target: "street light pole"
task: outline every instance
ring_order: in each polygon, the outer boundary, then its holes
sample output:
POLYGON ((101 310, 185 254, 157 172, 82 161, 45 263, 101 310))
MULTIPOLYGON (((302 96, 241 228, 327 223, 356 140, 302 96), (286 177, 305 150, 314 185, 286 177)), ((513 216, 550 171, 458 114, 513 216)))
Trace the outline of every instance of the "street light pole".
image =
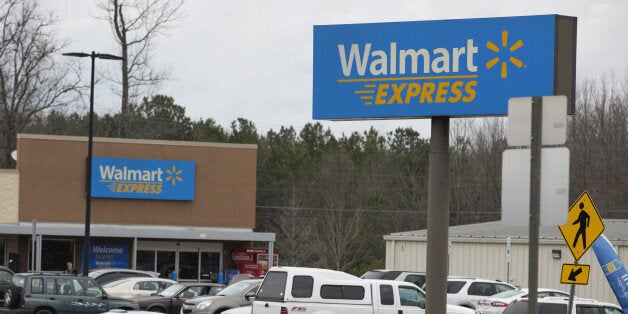
POLYGON ((86 163, 86 181, 85 185, 86 189, 85 194, 86 198, 85 215, 85 231, 82 256, 82 275, 87 276, 89 272, 89 261, 90 239, 91 215, 91 191, 92 169, 93 130, 93 129, 94 85, 95 59, 123 60, 123 58, 118 56, 107 54, 99 54, 92 51, 91 54, 74 52, 68 53, 63 53, 64 56, 77 57, 91 57, 91 69, 90 92, 89 120, 88 141, 88 149, 86 163))

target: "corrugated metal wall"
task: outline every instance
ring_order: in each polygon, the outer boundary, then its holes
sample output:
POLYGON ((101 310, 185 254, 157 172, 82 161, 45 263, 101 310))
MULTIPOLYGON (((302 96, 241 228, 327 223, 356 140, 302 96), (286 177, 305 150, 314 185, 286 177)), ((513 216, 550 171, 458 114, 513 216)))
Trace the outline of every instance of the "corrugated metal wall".
MULTIPOLYGON (((455 275, 470 276, 507 281, 506 238, 489 238, 485 239, 473 238, 450 238, 449 259, 449 275, 455 275)), ((539 287, 559 289, 569 293, 570 285, 560 284, 562 265, 563 263, 574 264, 574 259, 564 241, 554 240, 540 240, 539 251, 539 287), (561 258, 555 260, 552 256, 552 250, 561 250, 561 258)), ((426 250, 427 244, 424 237, 411 240, 386 240, 386 269, 426 271, 426 250)), ((590 265, 589 285, 577 285, 575 292, 577 297, 590 298, 617 304, 617 300, 610 287, 592 249, 588 250, 578 263, 590 265)), ((510 274, 510 283, 519 287, 527 287, 528 277, 528 245, 527 240, 513 239, 511 243, 510 274)), ((617 244, 615 243, 620 257, 625 264, 628 259, 628 243, 617 244)))

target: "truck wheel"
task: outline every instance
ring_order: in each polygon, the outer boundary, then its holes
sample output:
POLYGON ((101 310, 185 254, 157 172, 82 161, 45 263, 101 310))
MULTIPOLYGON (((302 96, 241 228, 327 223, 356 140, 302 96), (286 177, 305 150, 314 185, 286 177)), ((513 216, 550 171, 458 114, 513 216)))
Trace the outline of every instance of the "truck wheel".
POLYGON ((19 293, 19 288, 15 287, 8 287, 5 293, 4 300, 4 306, 7 308, 12 308, 17 307, 20 296, 19 293))

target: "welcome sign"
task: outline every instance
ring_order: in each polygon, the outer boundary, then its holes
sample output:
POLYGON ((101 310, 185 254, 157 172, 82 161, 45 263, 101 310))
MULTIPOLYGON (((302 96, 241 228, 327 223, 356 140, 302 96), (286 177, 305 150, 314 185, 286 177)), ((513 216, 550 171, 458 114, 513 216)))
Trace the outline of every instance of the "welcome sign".
POLYGON ((573 100, 575 78, 576 18, 553 15, 535 16, 432 21, 314 26, 313 119, 328 119, 409 118, 413 117, 506 115, 509 97, 564 95, 573 100))
POLYGON ((195 166, 195 161, 133 159, 93 157, 92 163, 91 197, 116 198, 154 199, 161 200, 184 200, 189 201, 194 200, 195 166))
POLYGON ((128 245, 124 244, 93 244, 89 252, 89 269, 116 268, 127 268, 129 267, 128 263, 129 259, 128 257, 129 253, 128 245))

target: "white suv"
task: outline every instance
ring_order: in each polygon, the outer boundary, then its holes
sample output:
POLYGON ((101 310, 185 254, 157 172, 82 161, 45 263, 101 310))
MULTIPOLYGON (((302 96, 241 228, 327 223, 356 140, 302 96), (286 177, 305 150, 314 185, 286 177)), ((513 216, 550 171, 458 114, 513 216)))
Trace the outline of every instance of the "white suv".
MULTIPOLYGON (((571 313, 576 314, 586 314, 590 313, 601 314, 621 314, 622 312, 621 308, 615 304, 607 303, 589 299, 583 299, 575 298, 573 301, 573 307, 571 313)), ((537 309, 539 314, 567 313, 569 298, 549 297, 538 299, 537 309)), ((528 314, 528 298, 523 298, 514 301, 504 310, 503 314, 528 314)))
POLYGON ((516 289, 515 287, 507 283, 495 280, 465 277, 448 277, 447 282, 447 303, 457 305, 464 306, 475 310, 479 300, 498 293, 509 290, 516 289))

